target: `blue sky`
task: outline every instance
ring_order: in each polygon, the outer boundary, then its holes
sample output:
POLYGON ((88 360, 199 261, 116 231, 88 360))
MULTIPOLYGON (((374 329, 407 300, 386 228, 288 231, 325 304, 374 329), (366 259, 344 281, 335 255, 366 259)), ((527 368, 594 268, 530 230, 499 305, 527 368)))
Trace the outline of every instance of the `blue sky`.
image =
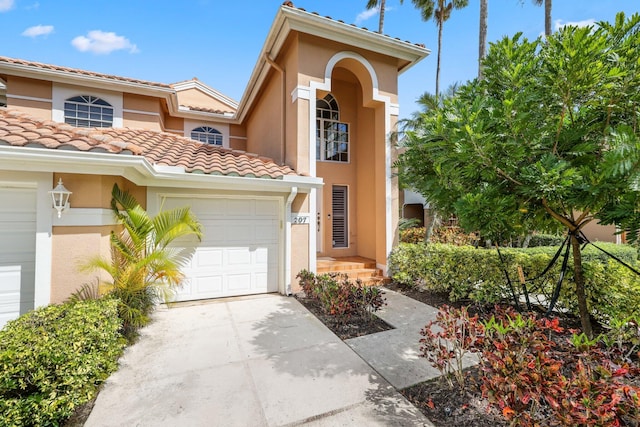
MULTIPOLYGON (((205 83, 236 100, 240 99, 281 0, 254 0, 250 2, 215 0, 152 1, 148 0, 88 0, 83 2, 67 0, 0 0, 0 27, 2 31, 0 55, 165 83, 170 83, 197 77, 205 83)), ((409 115, 417 108, 414 101, 422 92, 435 90, 437 29, 433 21, 424 22, 409 0, 400 5, 399 0, 387 0, 385 34, 425 45, 433 51, 430 56, 400 77, 399 90, 402 118, 409 115)), ((477 72, 479 0, 470 0, 468 8, 454 11, 444 27, 441 79, 441 89, 455 82, 462 82, 474 78, 477 72)), ((537 38, 544 30, 544 9, 533 5, 532 0, 489 0, 488 40, 493 41, 521 30, 527 38, 537 38)), ((639 0, 553 0, 554 26, 570 23, 584 23, 603 20, 611 21, 619 10, 629 15, 640 10, 639 0)), ((295 6, 375 30, 378 25, 378 14, 365 12, 366 0, 296 0, 295 6)))

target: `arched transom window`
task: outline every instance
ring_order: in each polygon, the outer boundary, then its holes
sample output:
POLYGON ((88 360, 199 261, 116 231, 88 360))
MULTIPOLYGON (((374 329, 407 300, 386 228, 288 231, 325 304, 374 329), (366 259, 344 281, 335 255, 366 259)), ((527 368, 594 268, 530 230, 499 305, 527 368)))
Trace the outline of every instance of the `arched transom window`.
POLYGON ((64 104, 64 115, 65 123, 78 127, 95 127, 100 128, 111 127, 113 124, 113 115, 114 109, 109 103, 100 98, 89 95, 83 95, 67 99, 64 104))
POLYGON ((345 123, 340 122, 340 113, 338 103, 333 95, 329 94, 323 98, 316 101, 316 159, 323 161, 349 162, 349 125, 345 123))
POLYGON ((204 126, 193 129, 191 133, 191 139, 207 144, 221 146, 223 145, 223 135, 219 131, 214 128, 207 126, 204 126))

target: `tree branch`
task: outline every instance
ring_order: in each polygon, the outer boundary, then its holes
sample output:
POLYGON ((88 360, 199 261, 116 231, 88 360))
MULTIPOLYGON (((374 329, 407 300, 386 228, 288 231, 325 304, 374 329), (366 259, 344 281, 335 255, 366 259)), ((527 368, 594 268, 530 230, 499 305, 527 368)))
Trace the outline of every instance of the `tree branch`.
POLYGON ((573 222, 554 211, 549 205, 546 199, 547 198, 542 198, 542 203, 545 209, 552 217, 560 222, 568 228, 572 232, 576 231, 577 228, 573 222))

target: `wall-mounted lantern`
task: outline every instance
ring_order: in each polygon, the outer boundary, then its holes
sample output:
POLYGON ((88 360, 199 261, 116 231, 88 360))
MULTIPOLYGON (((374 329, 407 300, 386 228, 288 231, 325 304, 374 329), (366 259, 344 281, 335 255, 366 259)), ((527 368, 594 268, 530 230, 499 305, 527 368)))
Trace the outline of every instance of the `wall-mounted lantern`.
POLYGON ((60 218, 63 211, 69 208, 69 199, 72 192, 66 189, 63 184, 61 177, 58 183, 54 189, 48 192, 52 198, 53 208, 55 208, 58 214, 58 218, 60 218))

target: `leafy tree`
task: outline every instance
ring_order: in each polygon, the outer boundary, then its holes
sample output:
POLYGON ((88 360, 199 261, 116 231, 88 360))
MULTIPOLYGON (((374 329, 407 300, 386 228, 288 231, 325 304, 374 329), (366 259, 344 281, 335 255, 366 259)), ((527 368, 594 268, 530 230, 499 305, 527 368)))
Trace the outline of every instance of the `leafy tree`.
POLYGON ((111 251, 111 258, 97 257, 92 258, 83 266, 84 270, 104 270, 112 280, 100 282, 100 293, 112 295, 119 299, 119 313, 124 322, 125 331, 128 335, 148 322, 148 315, 156 301, 165 300, 170 296, 172 289, 179 285, 183 279, 181 268, 188 260, 190 254, 179 248, 169 246, 175 239, 192 234, 201 239, 201 226, 188 207, 159 212, 155 217, 151 217, 127 191, 123 191, 115 184, 112 190, 111 208, 123 229, 120 233, 112 232, 110 237, 111 251))
POLYGON ((640 90, 640 14, 627 19, 619 12, 613 25, 602 21, 597 28, 564 28, 543 40, 529 41, 520 34, 493 44, 484 63, 484 79, 470 82, 458 89, 455 97, 444 101, 443 106, 424 115, 421 129, 409 133, 407 148, 398 163, 401 179, 419 192, 441 212, 457 214, 464 229, 480 231, 485 236, 499 240, 524 235, 529 230, 568 230, 572 246, 575 289, 583 330, 588 335, 592 334, 585 294, 581 255, 581 230, 591 221, 598 220, 604 224, 616 224, 627 233, 631 241, 637 239, 640 226, 640 90))
POLYGON ((442 30, 444 23, 449 19, 453 9, 460 9, 466 7, 468 4, 468 0, 412 0, 412 2, 416 8, 420 10, 422 19, 426 21, 433 19, 438 27, 438 50, 437 59, 436 82, 435 93, 436 99, 439 95, 439 80, 441 65, 442 30))

